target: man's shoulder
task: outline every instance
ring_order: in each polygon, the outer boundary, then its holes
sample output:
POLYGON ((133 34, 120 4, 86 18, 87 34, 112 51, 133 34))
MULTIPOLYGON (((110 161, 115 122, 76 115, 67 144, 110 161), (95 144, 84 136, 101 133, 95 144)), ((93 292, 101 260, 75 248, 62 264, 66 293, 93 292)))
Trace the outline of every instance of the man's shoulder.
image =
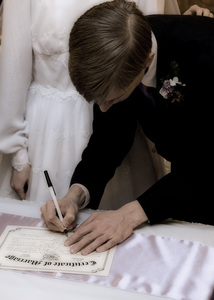
POLYGON ((147 17, 149 23, 154 34, 157 40, 158 44, 164 41, 166 43, 169 37, 174 40, 186 41, 195 40, 199 40, 202 42, 206 42, 207 38, 214 40, 214 19, 212 18, 200 16, 180 15, 151 15, 147 17))
POLYGON ((213 74, 214 66, 214 19, 208 17, 180 15, 152 15, 148 17, 151 28, 156 37, 158 45, 158 53, 157 76, 159 79, 167 75, 171 63, 175 61, 180 71, 180 75, 184 78, 180 78, 184 84, 190 81, 188 85, 190 87, 191 82, 196 86, 196 82, 207 79, 209 73, 213 74))

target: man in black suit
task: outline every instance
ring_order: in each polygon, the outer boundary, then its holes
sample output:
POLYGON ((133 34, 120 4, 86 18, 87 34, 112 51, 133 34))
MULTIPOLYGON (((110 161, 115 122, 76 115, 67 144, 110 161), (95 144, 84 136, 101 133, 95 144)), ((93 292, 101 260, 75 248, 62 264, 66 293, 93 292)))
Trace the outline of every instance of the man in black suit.
MULTIPOLYGON (((115 211, 99 212, 92 214, 86 222, 76 230, 75 234, 66 241, 67 246, 76 243, 71 249, 72 254, 82 249, 82 253, 86 254, 94 250, 103 251, 125 240, 138 225, 148 222, 152 224, 171 218, 184 221, 197 222, 214 225, 214 217, 212 211, 213 196, 211 174, 213 167, 212 147, 213 125, 212 109, 214 69, 214 20, 206 17, 157 15, 144 17, 134 3, 123 1, 114 1, 93 8, 79 19, 72 29, 70 43, 71 56, 69 65, 71 77, 78 91, 90 102, 94 102, 94 113, 93 134, 72 177, 70 192, 58 202, 64 215, 64 226, 71 228, 75 225, 75 216, 81 205, 97 209, 105 187, 131 147, 133 142, 137 124, 139 123, 147 137, 155 144, 157 152, 171 162, 171 172, 158 181, 142 195, 115 211), (156 55, 152 51, 151 28, 157 42, 156 88, 147 87, 141 83, 142 78, 149 75, 154 80, 151 67, 156 55)), ((52 202, 41 208, 43 218, 50 229, 63 231, 63 226, 56 217, 52 202)))

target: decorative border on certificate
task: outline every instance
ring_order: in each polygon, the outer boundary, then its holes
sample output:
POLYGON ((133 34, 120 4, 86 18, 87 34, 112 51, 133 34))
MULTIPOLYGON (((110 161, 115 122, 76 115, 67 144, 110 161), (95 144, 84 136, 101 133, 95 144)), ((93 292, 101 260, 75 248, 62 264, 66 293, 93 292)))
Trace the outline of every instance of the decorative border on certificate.
POLYGON ((0 268, 10 269, 51 272, 69 273, 91 275, 108 276, 114 256, 116 247, 101 253, 93 252, 84 257, 81 253, 73 254, 70 253, 70 247, 65 247, 64 242, 67 238, 64 233, 53 232, 43 228, 24 226, 14 226, 8 225, 2 234, 0 240, 0 268))

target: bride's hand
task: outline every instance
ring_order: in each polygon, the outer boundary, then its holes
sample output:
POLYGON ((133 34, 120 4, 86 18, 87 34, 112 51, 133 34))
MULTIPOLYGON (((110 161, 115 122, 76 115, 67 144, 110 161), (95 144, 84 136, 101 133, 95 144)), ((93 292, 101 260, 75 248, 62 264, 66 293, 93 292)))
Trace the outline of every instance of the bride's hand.
POLYGON ((30 175, 31 166, 29 164, 21 171, 17 171, 17 170, 13 168, 12 171, 11 178, 10 182, 11 186, 15 191, 22 201, 26 199, 26 194, 28 186, 28 183, 30 175))
POLYGON ((184 15, 190 15, 205 16, 213 18, 214 16, 212 12, 208 9, 207 8, 199 7, 199 6, 195 4, 195 5, 190 6, 188 10, 184 12, 184 15))

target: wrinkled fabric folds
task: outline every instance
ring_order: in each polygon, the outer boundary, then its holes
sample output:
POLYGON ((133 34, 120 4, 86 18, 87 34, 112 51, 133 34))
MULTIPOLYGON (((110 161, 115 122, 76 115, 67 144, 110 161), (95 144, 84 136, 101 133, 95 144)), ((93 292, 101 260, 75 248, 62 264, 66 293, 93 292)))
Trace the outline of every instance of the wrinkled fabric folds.
MULTIPOLYGON (((34 272, 41 276, 71 280, 91 284, 130 291, 157 296, 167 297, 178 300, 210 300, 211 295, 214 287, 214 248, 198 242, 154 235, 135 232, 124 242, 117 246, 115 255, 110 272, 108 277, 93 276, 73 274, 34 272)), ((41 219, 23 217, 0 213, 0 233, 3 231, 6 225, 39 226, 45 226, 41 219)))

